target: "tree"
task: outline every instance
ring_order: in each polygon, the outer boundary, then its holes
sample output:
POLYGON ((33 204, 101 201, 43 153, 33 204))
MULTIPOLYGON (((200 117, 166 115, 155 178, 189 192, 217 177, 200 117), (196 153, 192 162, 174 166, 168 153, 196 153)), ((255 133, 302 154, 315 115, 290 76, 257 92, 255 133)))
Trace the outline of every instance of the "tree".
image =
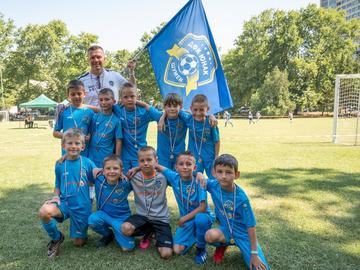
POLYGON ((236 41, 235 46, 223 59, 225 72, 229 80, 229 85, 234 98, 234 103, 240 106, 247 104, 253 93, 262 86, 265 78, 276 66, 281 70, 287 70, 290 84, 289 89, 291 99, 296 102, 297 110, 309 105, 308 100, 303 98, 305 93, 316 98, 316 104, 312 102, 309 104, 323 110, 332 105, 335 75, 341 73, 355 73, 360 72, 360 60, 358 55, 354 54, 358 45, 355 41, 360 39, 360 24, 359 20, 345 21, 344 12, 319 8, 315 5, 309 5, 307 8, 290 12, 267 10, 244 24, 243 31, 236 41))
POLYGON ((262 86, 252 95, 251 102, 251 108, 257 111, 261 111, 262 114, 267 115, 284 115, 286 112, 291 111, 295 108, 295 104, 290 100, 288 75, 286 71, 280 71, 278 67, 275 67, 273 71, 269 73, 265 76, 265 80, 262 86))

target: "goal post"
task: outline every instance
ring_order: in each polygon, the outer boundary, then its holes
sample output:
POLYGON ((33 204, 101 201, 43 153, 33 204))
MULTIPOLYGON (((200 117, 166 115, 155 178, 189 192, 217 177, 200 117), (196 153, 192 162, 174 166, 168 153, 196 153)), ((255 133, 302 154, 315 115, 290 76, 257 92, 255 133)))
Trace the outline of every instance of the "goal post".
POLYGON ((345 144, 352 145, 360 145, 360 78, 360 74, 343 74, 336 76, 335 87, 334 105, 333 126, 333 130, 332 139, 333 143, 345 144))

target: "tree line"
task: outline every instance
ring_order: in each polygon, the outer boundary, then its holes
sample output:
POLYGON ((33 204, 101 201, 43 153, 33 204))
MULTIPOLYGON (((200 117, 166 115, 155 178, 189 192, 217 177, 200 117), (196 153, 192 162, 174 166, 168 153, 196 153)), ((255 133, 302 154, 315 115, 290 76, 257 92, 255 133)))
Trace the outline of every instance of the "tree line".
MULTIPOLYGON (((356 53, 360 46, 360 20, 356 19, 349 21, 345 20, 345 12, 320 8, 314 4, 302 9, 290 11, 266 10, 245 23, 234 43, 234 48, 222 56, 222 62, 234 103, 234 111, 245 105, 265 115, 280 115, 292 110, 332 110, 335 74, 360 73, 360 54, 356 53)), ((0 14, 0 68, 3 79, 3 106, 7 107, 27 101, 42 93, 59 102, 66 98, 66 85, 68 81, 77 77, 88 70, 87 49, 90 45, 98 43, 98 38, 95 34, 82 32, 78 35, 71 35, 65 23, 60 20, 55 20, 43 25, 31 24, 16 29, 13 21, 0 14)), ((137 82, 143 99, 147 101, 151 98, 161 101, 160 93, 151 66, 148 54, 144 52, 138 60, 136 71, 137 82)), ((163 24, 144 34, 139 43, 139 47, 133 52, 123 49, 114 52, 106 51, 106 67, 119 71, 125 70, 126 64, 161 28, 163 24)))

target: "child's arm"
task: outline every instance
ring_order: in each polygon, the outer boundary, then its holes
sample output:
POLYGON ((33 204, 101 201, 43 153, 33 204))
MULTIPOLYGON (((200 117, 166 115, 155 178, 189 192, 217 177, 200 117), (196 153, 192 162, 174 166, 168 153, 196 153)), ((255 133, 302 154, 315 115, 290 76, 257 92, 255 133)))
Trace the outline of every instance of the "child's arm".
POLYGON ((53 137, 57 138, 62 139, 63 133, 60 131, 53 131, 53 137))
POLYGON ((204 201, 202 201, 198 207, 186 215, 180 218, 179 222, 178 220, 178 225, 181 227, 183 227, 185 223, 186 222, 194 218, 196 214, 202 212, 206 212, 206 202, 204 201))
POLYGON ((130 169, 129 169, 127 173, 126 178, 129 180, 131 180, 135 174, 141 170, 139 167, 135 167, 130 169))
POLYGON ((211 115, 213 114, 209 115, 209 123, 211 127, 213 127, 217 126, 218 122, 217 118, 213 115, 211 115))
POLYGON ((139 100, 136 101, 136 105, 137 105, 144 108, 148 111, 149 111, 150 107, 150 105, 143 101, 139 100))
POLYGON ((86 107, 93 110, 93 111, 97 113, 98 112, 102 111, 101 110, 100 108, 93 105, 85 104, 86 107))
POLYGON ((115 155, 120 156, 122 147, 122 140, 120 139, 116 139, 115 150, 115 155))
POLYGON ((255 227, 250 227, 247 229, 251 247, 251 255, 249 268, 252 269, 255 267, 255 269, 266 270, 266 267, 258 255, 256 231, 255 227))
POLYGON ((216 159, 219 155, 220 147, 220 140, 216 142, 215 143, 215 157, 216 159))

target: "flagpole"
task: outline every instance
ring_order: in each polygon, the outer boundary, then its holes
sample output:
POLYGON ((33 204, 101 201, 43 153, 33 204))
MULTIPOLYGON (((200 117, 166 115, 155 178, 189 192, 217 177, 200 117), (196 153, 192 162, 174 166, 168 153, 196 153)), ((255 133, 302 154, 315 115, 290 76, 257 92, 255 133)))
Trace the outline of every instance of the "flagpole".
MULTIPOLYGON (((135 53, 137 54, 133 57, 132 57, 131 61, 137 61, 144 52, 146 48, 147 44, 143 46, 138 53, 135 53)), ((128 68, 129 67, 124 67, 124 68, 121 73, 121 74, 125 73, 125 72, 128 68)))

